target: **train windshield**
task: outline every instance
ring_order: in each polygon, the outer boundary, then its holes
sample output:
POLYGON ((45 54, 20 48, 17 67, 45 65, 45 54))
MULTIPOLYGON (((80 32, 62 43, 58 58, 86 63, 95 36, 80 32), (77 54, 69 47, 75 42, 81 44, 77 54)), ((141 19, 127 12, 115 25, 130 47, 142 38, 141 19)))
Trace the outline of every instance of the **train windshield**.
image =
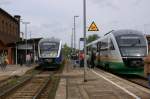
POLYGON ((40 52, 42 56, 52 57, 56 57, 58 53, 59 45, 59 43, 55 42, 42 42, 40 45, 40 52))
POLYGON ((117 38, 118 46, 119 46, 121 54, 126 57, 127 56, 132 56, 130 57, 134 56, 132 57, 137 56, 146 56, 147 52, 146 41, 144 37, 145 36, 139 35, 122 35, 118 37, 117 38))

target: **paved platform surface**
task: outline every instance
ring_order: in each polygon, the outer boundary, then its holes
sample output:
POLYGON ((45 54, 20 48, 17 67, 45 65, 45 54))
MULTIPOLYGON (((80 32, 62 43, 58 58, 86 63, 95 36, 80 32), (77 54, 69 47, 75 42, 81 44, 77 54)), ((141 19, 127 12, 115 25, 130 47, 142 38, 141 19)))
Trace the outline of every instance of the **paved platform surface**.
POLYGON ((59 86, 57 90, 55 99, 150 99, 150 90, 148 89, 146 89, 140 86, 138 86, 132 83, 119 78, 114 76, 114 75, 107 73, 106 74, 102 71, 94 69, 95 70, 87 69, 86 74, 87 83, 83 81, 84 69, 82 68, 76 67, 78 68, 73 68, 73 66, 69 63, 70 64, 66 65, 64 70, 61 76, 61 80, 59 84, 59 86))
POLYGON ((32 66, 28 66, 22 65, 24 66, 16 65, 7 65, 5 70, 2 70, 0 67, 0 81, 9 77, 15 75, 21 76, 22 75, 27 71, 33 68, 36 68, 34 67, 38 65, 35 64, 30 65, 32 66))

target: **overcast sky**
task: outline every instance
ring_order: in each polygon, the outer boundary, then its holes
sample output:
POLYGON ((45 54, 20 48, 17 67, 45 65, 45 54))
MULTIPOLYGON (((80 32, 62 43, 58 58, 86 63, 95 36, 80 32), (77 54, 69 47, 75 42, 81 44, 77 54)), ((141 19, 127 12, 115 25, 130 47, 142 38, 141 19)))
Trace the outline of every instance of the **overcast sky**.
MULTIPOLYGON (((80 17, 76 18, 76 30, 77 40, 81 37, 83 36, 83 0, 0 0, 0 7, 2 8, 12 15, 21 15, 21 17, 22 21, 26 21, 31 23, 28 26, 28 38, 30 37, 30 33, 31 33, 31 37, 54 37, 62 39, 64 44, 65 43, 70 44, 72 28, 73 28, 73 18, 76 14, 80 17)), ((89 27, 93 20, 96 23, 100 31, 98 32, 87 32, 87 35, 90 35, 94 33, 98 34, 100 36, 113 29, 113 30, 122 29, 135 29, 143 32, 150 33, 150 0, 87 0, 87 27, 89 27)), ((24 25, 21 24, 21 31, 24 32, 24 25)), ((78 41, 75 42, 78 43, 78 41)))

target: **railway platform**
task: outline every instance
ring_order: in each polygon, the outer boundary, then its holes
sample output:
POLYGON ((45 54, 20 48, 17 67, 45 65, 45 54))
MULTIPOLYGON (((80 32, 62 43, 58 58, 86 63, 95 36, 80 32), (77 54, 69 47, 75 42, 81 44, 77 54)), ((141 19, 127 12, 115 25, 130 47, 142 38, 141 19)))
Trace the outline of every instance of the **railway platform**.
POLYGON ((22 75, 27 71, 31 69, 36 67, 38 65, 34 64, 33 64, 29 66, 24 66, 26 65, 20 66, 19 64, 17 65, 7 65, 5 70, 2 70, 0 67, 0 81, 2 81, 2 80, 15 75, 20 76, 22 75))
POLYGON ((76 67, 75 69, 71 63, 68 63, 65 67, 63 73, 62 73, 60 82, 57 90, 55 99, 150 99, 150 90, 135 84, 131 82, 125 80, 114 75, 96 68, 94 69, 87 69, 86 72, 86 76, 87 82, 84 82, 83 76, 84 74, 84 68, 76 67))

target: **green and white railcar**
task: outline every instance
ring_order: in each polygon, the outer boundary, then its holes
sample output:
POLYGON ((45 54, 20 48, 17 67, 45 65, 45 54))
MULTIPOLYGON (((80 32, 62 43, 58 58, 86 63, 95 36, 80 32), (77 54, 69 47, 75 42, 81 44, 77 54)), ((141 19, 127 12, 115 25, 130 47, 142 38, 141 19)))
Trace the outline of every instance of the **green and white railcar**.
MULTIPOLYGON (((148 46, 146 38, 143 33, 135 30, 118 30, 116 31, 112 31, 108 33, 107 33, 102 37, 99 39, 88 44, 87 45, 87 50, 90 57, 91 57, 90 55, 91 51, 94 51, 96 56, 95 63, 98 66, 102 66, 107 69, 110 69, 118 73, 125 74, 138 74, 142 75, 143 74, 143 70, 144 64, 143 59, 148 53, 148 46)), ((89 59, 90 61, 90 58, 89 59)))

